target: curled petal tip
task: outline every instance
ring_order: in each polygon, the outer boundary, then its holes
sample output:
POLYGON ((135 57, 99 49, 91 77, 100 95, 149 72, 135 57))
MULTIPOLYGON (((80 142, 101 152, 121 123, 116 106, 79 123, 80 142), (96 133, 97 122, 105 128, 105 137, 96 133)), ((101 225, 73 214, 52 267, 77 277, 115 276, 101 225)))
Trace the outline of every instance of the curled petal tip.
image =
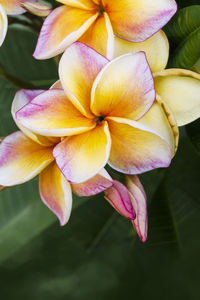
POLYGON ((139 180, 138 176, 134 175, 132 176, 126 176, 126 185, 130 193, 131 200, 134 208, 136 212, 136 216, 135 220, 132 220, 132 223, 139 237, 142 242, 146 242, 147 238, 148 222, 147 214, 146 195, 142 185, 139 180))
POLYGON ((113 183, 113 186, 106 190, 105 193, 105 198, 116 210, 119 213, 123 216, 128 219, 133 220, 137 217, 136 216, 129 194, 129 193, 125 186, 118 181, 115 180, 113 183))
POLYGON ((73 192, 79 196, 86 196, 86 197, 95 195, 100 193, 106 190, 112 186, 113 185, 113 181, 105 169, 102 169, 98 174, 89 180, 83 183, 79 184, 72 184, 72 186, 73 192))

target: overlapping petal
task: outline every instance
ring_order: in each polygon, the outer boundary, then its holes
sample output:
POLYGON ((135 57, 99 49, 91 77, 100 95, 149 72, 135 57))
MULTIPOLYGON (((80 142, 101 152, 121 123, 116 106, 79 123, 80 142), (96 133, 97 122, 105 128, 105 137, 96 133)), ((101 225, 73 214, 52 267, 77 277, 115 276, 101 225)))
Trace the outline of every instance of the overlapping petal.
POLYGON ((200 75, 194 72, 186 70, 180 69, 168 69, 155 74, 155 83, 156 91, 163 101, 166 102, 169 107, 174 115, 177 121, 178 126, 182 126, 187 124, 199 118, 200 112, 200 75))
POLYGON ((137 121, 140 123, 150 128, 151 128, 167 141, 170 146, 172 153, 174 154, 177 148, 178 128, 176 124, 176 121, 172 114, 170 114, 168 110, 167 112, 165 108, 166 104, 164 107, 161 102, 160 104, 157 100, 152 106, 148 112, 140 119, 137 121))
POLYGON ((54 148, 53 154, 57 164, 59 168, 69 182, 74 183, 81 183, 88 180, 94 176, 105 166, 107 162, 109 157, 111 144, 110 135, 108 127, 107 122, 103 122, 92 130, 86 133, 71 137, 65 139, 54 148))
POLYGON ((73 105, 68 99, 65 94, 63 90, 59 89, 51 89, 41 94, 35 98, 20 110, 16 114, 17 118, 17 122, 21 125, 38 134, 46 136, 51 136, 56 137, 69 136, 87 131, 95 127, 96 124, 94 120, 85 118, 73 105))
POLYGON ((115 34, 120 37, 134 42, 141 42, 150 37, 164 26, 171 18, 175 13, 177 9, 176 1, 172 0, 133 0, 114 0, 116 1, 108 0, 101 0, 109 16, 115 34))
POLYGON ((70 45, 74 42, 78 40, 81 36, 89 27, 96 19, 99 16, 90 11, 71 7, 67 6, 62 6, 53 10, 51 14, 46 18, 41 30, 36 48, 34 53, 34 57, 38 59, 44 59, 52 57, 57 55, 61 53, 70 45))
POLYGON ((21 14, 21 13, 25 12, 25 9, 22 8, 21 3, 25 2, 25 0, 1 0, 1 4, 3 7, 6 13, 6 14, 13 15, 21 14))
POLYGON ((110 117, 107 118, 109 125, 110 135, 111 133, 112 144, 110 156, 109 163, 112 167, 120 172, 128 174, 139 174, 157 168, 164 167, 168 167, 171 161, 171 156, 172 156, 170 147, 168 143, 151 129, 138 122, 120 118, 110 117))
POLYGON ((129 53, 141 51, 144 51, 145 53, 152 72, 158 72, 165 69, 168 60, 169 54, 169 43, 167 38, 164 32, 160 31, 148 39, 143 42, 139 43, 135 43, 119 38, 115 36, 114 43, 114 58, 124 54, 129 53))
POLYGON ((72 188, 73 192, 79 196, 92 196, 102 192, 106 190, 112 186, 113 184, 113 180, 105 169, 102 169, 98 174, 89 180, 85 182, 78 184, 72 184, 72 188))
POLYGON ((52 151, 52 147, 44 147, 36 143, 30 139, 25 136, 22 132, 18 131, 3 139, 0 145, 0 185, 6 186, 10 186, 18 184, 23 183, 31 179, 37 175, 49 164, 53 161, 52 151))
POLYGON ((62 85, 67 95, 74 105, 85 115, 89 117, 93 117, 90 110, 90 98, 92 85, 97 75, 100 71, 108 62, 108 60, 95 51, 89 47, 79 42, 77 42, 68 48, 63 55, 59 67, 59 73, 62 85))
POLYGON ((46 146, 50 146, 54 144, 54 142, 46 137, 39 135, 35 133, 20 125, 16 118, 16 112, 19 110, 33 99, 43 92, 43 90, 28 90, 22 89, 18 91, 17 92, 13 100, 11 110, 12 116, 15 122, 22 132, 31 139, 41 145, 46 146))
POLYGON ((2 5, 0 5, 0 46, 1 46, 5 38, 7 32, 8 22, 6 13, 2 5))
POLYGON ((91 109, 94 114, 98 116, 108 116, 123 117, 131 119, 138 119, 145 113, 146 113, 153 103, 155 99, 155 94, 153 78, 144 53, 141 52, 123 55, 117 58, 112 61, 105 66, 98 75, 95 80, 92 88, 91 105, 91 109))
POLYGON ((41 172, 39 179, 40 196, 45 205, 57 216, 60 221, 61 226, 65 225, 68 221, 71 213, 72 205, 72 194, 71 187, 60 171, 55 162, 52 162, 46 169, 41 172))
POLYGON ((134 227, 142 242, 146 242, 147 238, 148 223, 147 210, 146 195, 142 185, 137 175, 133 175, 131 176, 126 176, 126 185, 130 193, 130 197, 134 208, 136 213, 136 216, 135 220, 131 220, 134 227))
POLYGON ((103 16, 98 17, 98 18, 94 23, 85 33, 80 39, 81 42, 89 46, 109 59, 113 59, 114 49, 114 36, 112 26, 108 17, 107 13, 104 13, 103 16))
POLYGON ((125 186, 118 181, 115 180, 112 187, 105 191, 105 199, 114 207, 116 211, 126 218, 132 220, 134 220, 136 216, 131 200, 129 193, 125 186))

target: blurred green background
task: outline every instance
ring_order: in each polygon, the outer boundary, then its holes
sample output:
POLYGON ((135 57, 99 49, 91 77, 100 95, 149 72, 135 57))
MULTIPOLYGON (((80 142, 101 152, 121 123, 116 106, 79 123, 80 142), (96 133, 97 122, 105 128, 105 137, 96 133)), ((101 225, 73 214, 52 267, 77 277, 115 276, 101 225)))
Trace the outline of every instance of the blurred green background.
MULTIPOLYGON (((16 299, 83 300, 87 299, 104 300, 128 298, 174 300, 185 299, 196 300, 200 299, 200 120, 182 129, 179 150, 169 170, 157 170, 141 176, 148 198, 149 226, 149 236, 146 244, 142 244, 134 232, 130 223, 117 214, 101 195, 91 198, 74 198, 73 210, 70 221, 65 227, 61 228, 56 218, 42 203, 38 194, 37 179, 26 184, 5 190, 0 193, 0 297, 7 300, 16 299)), ((0 51, 0 136, 4 136, 16 129, 10 113, 10 106, 15 93, 20 88, 47 88, 58 78, 56 60, 36 61, 31 57, 38 37, 36 31, 42 20, 28 18, 26 15, 19 18, 11 18, 7 37, 0 51)), ((194 6, 180 11, 165 29, 171 43, 170 66, 194 69, 200 72, 200 6, 194 6)), ((187 1, 178 1, 180 8, 193 5, 200 5, 199 0, 187 1)))

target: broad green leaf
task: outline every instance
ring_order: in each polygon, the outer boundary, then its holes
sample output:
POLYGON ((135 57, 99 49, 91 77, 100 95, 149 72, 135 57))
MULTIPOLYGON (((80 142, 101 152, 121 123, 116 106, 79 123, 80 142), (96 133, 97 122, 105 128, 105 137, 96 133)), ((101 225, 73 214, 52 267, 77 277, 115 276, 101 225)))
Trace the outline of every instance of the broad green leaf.
POLYGON ((200 155, 200 119, 197 119, 199 120, 193 122, 190 124, 186 126, 186 131, 191 141, 196 149, 199 153, 200 155))
POLYGON ((199 5, 200 4, 200 0, 189 0, 191 1, 185 0, 176 0, 176 1, 178 5, 179 10, 180 8, 187 7, 189 5, 199 5))
POLYGON ((200 17, 199 19, 200 11, 200 5, 195 5, 181 9, 177 13, 172 19, 169 24, 165 27, 165 31, 171 42, 176 46, 174 51, 170 57, 168 66, 171 67, 190 69, 197 63, 200 57, 200 17))
POLYGON ((34 31, 27 27, 22 25, 14 24, 9 26, 8 32, 5 40, 0 50, 0 73, 2 73, 1 68, 9 75, 17 79, 22 81, 21 85, 23 86, 24 81, 24 88, 29 87, 31 84, 37 88, 42 87, 48 87, 58 79, 57 71, 57 66, 55 60, 51 59, 50 60, 42 61, 37 60, 32 57, 36 44, 38 36, 34 31), (28 86, 25 85, 28 84, 28 86))
POLYGON ((17 90, 8 80, 1 78, 0 79, 0 136, 3 137, 14 131, 16 131, 17 127, 15 125, 14 121, 12 120, 11 113, 11 107, 12 101, 17 90))
POLYGON ((149 236, 147 245, 156 247, 158 246, 162 247, 174 248, 175 251, 179 251, 180 245, 176 221, 171 203, 167 193, 167 186, 165 178, 159 186, 153 198, 149 207, 149 236))
POLYGON ((188 37, 188 35, 189 35, 200 27, 200 21, 199 17, 200 11, 200 5, 192 5, 194 6, 189 6, 185 8, 179 10, 167 25, 165 28, 165 32, 166 32, 168 37, 171 41, 177 45, 178 44, 188 37))

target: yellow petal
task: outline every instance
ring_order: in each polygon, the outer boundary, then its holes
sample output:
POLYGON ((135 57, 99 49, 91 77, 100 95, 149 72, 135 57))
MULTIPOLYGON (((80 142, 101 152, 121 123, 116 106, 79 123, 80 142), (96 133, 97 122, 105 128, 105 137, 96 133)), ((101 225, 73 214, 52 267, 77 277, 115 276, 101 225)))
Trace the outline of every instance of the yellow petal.
POLYGON ((92 115, 90 109, 90 98, 92 85, 97 75, 100 71, 108 62, 108 60, 95 51, 89 47, 79 42, 77 42, 67 49, 63 55, 60 62, 59 67, 59 73, 61 82, 66 94, 71 101, 82 114, 90 118, 92 115))
POLYGON ((59 2, 68 6, 74 7, 82 9, 86 9, 87 11, 87 9, 92 10, 90 9, 95 9, 95 3, 91 0, 56 0, 59 2))
POLYGON ((52 151, 52 147, 44 147, 34 142, 30 139, 25 136, 22 132, 18 131, 3 139, 0 145, 0 185, 6 186, 10 186, 22 183, 28 181, 37 175, 49 164, 53 161, 52 151))
POLYGON ((56 137, 69 136, 87 131, 97 126, 94 120, 85 118, 73 105, 68 99, 65 94, 63 90, 59 89, 51 89, 39 95, 31 101, 20 110, 16 113, 17 121, 20 125, 25 127, 34 132, 41 135, 46 136, 56 137))
POLYGON ((81 42, 89 46, 94 49, 101 54, 109 59, 113 59, 114 45, 114 36, 111 23, 107 14, 108 13, 104 13, 103 16, 98 17, 98 19, 90 27, 80 39, 80 43, 81 42))
POLYGON ((200 75, 194 72, 186 70, 180 69, 170 69, 154 74, 156 92, 161 98, 169 107, 174 115, 177 122, 178 126, 182 126, 187 124, 199 118, 200 116, 200 75))
POLYGON ((98 15, 91 11, 87 10, 80 9, 67 6, 60 6, 52 11, 46 19, 43 25, 39 36, 37 45, 34 53, 34 57, 38 59, 44 59, 52 57, 57 55, 61 53, 70 45, 79 39, 83 34, 92 24, 96 19, 98 15))
POLYGON ((1 46, 5 38, 7 32, 8 22, 6 13, 3 7, 2 6, 1 4, 0 6, 0 46, 1 46))
POLYGON ((168 40, 164 32, 163 31, 159 31, 159 32, 155 34, 151 37, 143 42, 138 43, 134 43, 120 38, 115 36, 114 43, 114 57, 117 57, 124 54, 129 53, 141 51, 144 51, 145 53, 152 72, 157 72, 165 69, 168 60, 169 54, 169 45, 168 40))
POLYGON ((97 116, 108 116, 123 117, 131 119, 138 119, 150 108, 153 103, 155 98, 155 94, 153 78, 149 67, 143 52, 138 52, 124 55, 115 59, 106 65, 98 75, 95 80, 92 88, 91 101, 91 111, 97 116))
POLYGON ((161 101, 158 95, 157 100, 154 104, 153 104, 149 111, 140 119, 137 121, 140 123, 151 128, 167 141, 171 148, 172 153, 175 154, 178 144, 178 128, 176 124, 176 121, 173 115, 170 111, 166 104, 161 101))
POLYGON ((175 13, 177 9, 176 1, 172 0, 113 0, 115 1, 107 0, 101 0, 108 14, 112 24, 115 35, 128 40, 136 42, 140 42, 143 41, 151 36, 161 29, 170 19, 175 13))
POLYGON ((171 156, 172 156, 170 148, 167 142, 155 132, 150 128, 138 122, 120 118, 109 117, 107 120, 109 124, 109 129, 110 131, 112 144, 110 156, 109 163, 113 168, 120 172, 128 174, 138 174, 143 173, 150 170, 161 167, 168 167, 171 161, 171 156))
POLYGON ((61 226, 65 225, 68 221, 71 213, 72 205, 72 194, 71 187, 58 168, 55 162, 52 162, 46 169, 41 172, 39 179, 40 196, 45 205, 58 217, 61 226))
POLYGON ((110 135, 108 128, 107 122, 103 122, 92 130, 86 133, 71 137, 67 138, 64 140, 54 148, 53 155, 59 168, 66 178, 66 179, 72 183, 80 183, 84 182, 88 180, 94 176, 105 166, 107 162, 109 157, 111 144, 110 135))

